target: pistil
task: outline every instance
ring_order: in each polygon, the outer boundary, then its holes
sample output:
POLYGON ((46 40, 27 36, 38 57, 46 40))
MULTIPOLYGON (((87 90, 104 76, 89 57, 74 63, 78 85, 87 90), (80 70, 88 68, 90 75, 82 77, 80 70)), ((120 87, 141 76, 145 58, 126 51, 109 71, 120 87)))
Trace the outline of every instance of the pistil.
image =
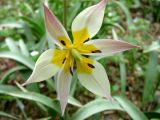
POLYGON ((81 60, 82 58, 81 54, 75 49, 72 49, 71 52, 73 56, 76 60, 81 60))

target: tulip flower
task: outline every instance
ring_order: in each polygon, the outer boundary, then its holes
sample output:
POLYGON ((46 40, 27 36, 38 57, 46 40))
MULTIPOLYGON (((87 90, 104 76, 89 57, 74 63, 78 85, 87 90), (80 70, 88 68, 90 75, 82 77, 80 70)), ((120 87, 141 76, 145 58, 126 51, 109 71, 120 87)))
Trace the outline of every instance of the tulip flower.
POLYGON ((80 82, 84 87, 96 95, 110 99, 110 84, 105 70, 101 64, 88 56, 107 56, 134 48, 138 46, 119 40, 105 39, 92 39, 97 33, 102 25, 105 9, 107 2, 106 0, 102 0, 97 4, 87 8, 80 13, 73 21, 71 28, 73 37, 73 43, 67 33, 65 29, 55 16, 49 9, 48 7, 44 5, 44 18, 46 29, 47 34, 54 42, 57 46, 57 48, 49 49, 42 53, 36 62, 34 69, 31 75, 27 81, 23 85, 35 82, 39 82, 48 79, 57 74, 57 95, 60 102, 62 114, 64 113, 67 103, 70 90, 71 81, 73 74, 73 72, 77 72, 77 75, 80 82))

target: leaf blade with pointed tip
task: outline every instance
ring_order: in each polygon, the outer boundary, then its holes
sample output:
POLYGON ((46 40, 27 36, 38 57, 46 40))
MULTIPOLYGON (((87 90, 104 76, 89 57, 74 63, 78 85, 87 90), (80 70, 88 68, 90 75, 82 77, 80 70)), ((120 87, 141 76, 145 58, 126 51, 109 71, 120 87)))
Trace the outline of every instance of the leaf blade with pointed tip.
POLYGON ((50 108, 59 113, 60 113, 60 109, 58 103, 57 105, 57 100, 54 100, 48 97, 38 93, 32 92, 23 92, 18 89, 15 87, 7 85, 0 85, 0 94, 6 94, 12 96, 16 98, 20 98, 28 100, 32 100, 33 101, 38 102, 50 108))
POLYGON ((8 76, 13 73, 20 70, 23 70, 28 69, 26 67, 22 66, 17 66, 15 67, 14 67, 8 70, 2 77, 0 81, 0 85, 1 84, 7 81, 8 76))
POLYGON ((0 111, 0 115, 1 117, 5 117, 10 118, 14 120, 18 120, 19 119, 14 116, 12 116, 12 115, 2 111, 0 111))
POLYGON ((34 61, 23 55, 16 53, 15 53, 8 51, 4 51, 0 53, 0 58, 9 58, 17 61, 23 64, 28 67, 32 70, 33 70, 35 62, 34 64, 34 61))

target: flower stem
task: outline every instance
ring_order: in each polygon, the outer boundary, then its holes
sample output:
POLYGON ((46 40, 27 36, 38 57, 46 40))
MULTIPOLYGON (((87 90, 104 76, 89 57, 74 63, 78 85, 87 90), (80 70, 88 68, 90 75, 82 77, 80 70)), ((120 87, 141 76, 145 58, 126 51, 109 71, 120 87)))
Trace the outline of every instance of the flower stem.
POLYGON ((63 9, 64 7, 63 12, 63 24, 66 29, 67 27, 67 0, 63 0, 63 9))

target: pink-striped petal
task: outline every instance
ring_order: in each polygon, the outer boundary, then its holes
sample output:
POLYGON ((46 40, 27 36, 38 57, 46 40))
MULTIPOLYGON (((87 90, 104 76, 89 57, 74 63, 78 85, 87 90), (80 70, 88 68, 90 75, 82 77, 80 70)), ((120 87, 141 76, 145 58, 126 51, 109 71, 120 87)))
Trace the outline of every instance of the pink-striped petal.
POLYGON ((105 39, 98 39, 96 40, 92 40, 85 43, 84 46, 83 46, 80 48, 78 49, 83 49, 81 53, 87 55, 101 55, 108 56, 112 55, 116 53, 122 52, 133 48, 139 48, 139 46, 131 44, 130 43, 119 40, 105 39), (88 47, 88 46, 92 46, 93 47, 88 47), (91 48, 93 49, 88 49, 91 48))
POLYGON ((44 7, 45 21, 44 19, 45 23, 47 34, 49 37, 50 38, 52 38, 56 44, 60 46, 61 47, 63 47, 67 45, 71 44, 70 38, 69 37, 66 31, 62 25, 58 20, 54 14, 50 11, 48 7, 44 5, 44 7))

